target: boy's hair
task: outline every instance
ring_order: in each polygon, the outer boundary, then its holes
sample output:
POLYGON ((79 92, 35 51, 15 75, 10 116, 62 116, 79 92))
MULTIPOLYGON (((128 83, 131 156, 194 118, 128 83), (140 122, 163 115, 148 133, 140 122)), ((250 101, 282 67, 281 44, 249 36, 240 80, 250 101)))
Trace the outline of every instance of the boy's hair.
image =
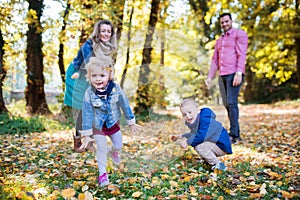
POLYGON ((183 100, 180 105, 180 109, 184 106, 188 104, 190 104, 196 107, 197 109, 198 105, 197 103, 194 99, 190 98, 187 98, 183 100))
MULTIPOLYGON (((86 66, 87 73, 86 76, 87 81, 90 83, 91 68, 92 69, 97 67, 103 69, 101 70, 106 70, 111 72, 112 71, 113 63, 112 59, 108 57, 103 58, 99 59, 98 57, 91 57, 89 60, 89 61, 86 66)), ((111 80, 111 75, 110 78, 111 80)))

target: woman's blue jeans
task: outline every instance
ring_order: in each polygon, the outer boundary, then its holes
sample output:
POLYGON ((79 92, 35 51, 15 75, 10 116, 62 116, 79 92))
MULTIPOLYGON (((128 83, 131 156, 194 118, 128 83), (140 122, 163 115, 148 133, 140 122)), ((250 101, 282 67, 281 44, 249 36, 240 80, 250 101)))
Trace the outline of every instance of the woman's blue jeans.
POLYGON ((229 135, 234 138, 240 138, 239 117, 238 98, 240 89, 242 84, 244 80, 244 75, 242 76, 242 80, 241 84, 237 86, 233 86, 233 81, 235 74, 230 74, 228 75, 224 75, 219 77, 219 86, 223 104, 225 107, 227 111, 230 124, 230 131, 229 135))

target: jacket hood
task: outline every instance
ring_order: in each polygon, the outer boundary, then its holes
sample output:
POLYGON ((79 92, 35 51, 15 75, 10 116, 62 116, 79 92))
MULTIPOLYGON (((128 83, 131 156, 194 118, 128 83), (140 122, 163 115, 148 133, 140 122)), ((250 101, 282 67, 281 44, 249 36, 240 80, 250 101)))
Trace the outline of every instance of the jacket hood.
POLYGON ((200 118, 211 118, 215 119, 216 117, 215 113, 210 109, 208 108, 202 108, 200 112, 200 118))

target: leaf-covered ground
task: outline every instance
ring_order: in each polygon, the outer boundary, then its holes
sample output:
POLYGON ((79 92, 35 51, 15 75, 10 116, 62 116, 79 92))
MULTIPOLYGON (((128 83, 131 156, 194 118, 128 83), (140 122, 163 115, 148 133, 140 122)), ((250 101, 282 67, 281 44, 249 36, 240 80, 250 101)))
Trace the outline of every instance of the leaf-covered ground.
MULTIPOLYGON (((240 105, 240 122, 243 140, 241 144, 233 145, 234 154, 226 156, 222 158, 228 168, 226 172, 211 171, 210 166, 205 165, 192 148, 184 150, 171 141, 171 136, 182 133, 187 130, 180 118, 171 120, 162 120, 143 124, 143 133, 132 136, 124 126, 123 132, 124 147, 122 153, 122 165, 114 166, 110 161, 108 168, 112 184, 104 188, 98 188, 96 179, 98 175, 94 152, 80 153, 72 152, 72 131, 36 133, 24 135, 0 135, 0 142, 0 199, 139 199, 277 199, 300 199, 300 193, 300 109, 300 101, 287 104, 257 105, 240 105)), ((213 107, 220 121, 227 127, 228 122, 223 107, 213 107)), ((178 115, 178 111, 173 113, 178 115)))

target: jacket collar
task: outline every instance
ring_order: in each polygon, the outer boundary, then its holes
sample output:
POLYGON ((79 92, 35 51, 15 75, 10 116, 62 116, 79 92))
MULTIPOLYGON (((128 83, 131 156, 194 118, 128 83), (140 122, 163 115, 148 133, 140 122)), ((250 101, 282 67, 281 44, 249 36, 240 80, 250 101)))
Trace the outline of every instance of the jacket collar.
POLYGON ((222 33, 222 36, 229 35, 231 35, 235 30, 236 29, 232 27, 229 31, 225 32, 222 33))
POLYGON ((197 116, 197 117, 194 123, 192 124, 185 123, 186 126, 190 129, 192 133, 195 133, 198 129, 199 124, 200 120, 200 112, 197 116))

